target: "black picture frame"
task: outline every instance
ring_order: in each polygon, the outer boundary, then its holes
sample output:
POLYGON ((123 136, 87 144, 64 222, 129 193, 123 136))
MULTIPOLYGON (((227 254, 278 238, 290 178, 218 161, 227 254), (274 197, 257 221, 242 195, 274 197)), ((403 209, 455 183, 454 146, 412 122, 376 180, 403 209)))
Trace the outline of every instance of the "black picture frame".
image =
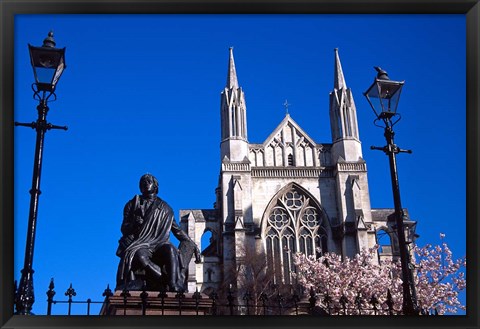
POLYGON ((1 69, 0 148, 2 156, 0 167, 0 235, 0 327, 5 328, 64 328, 75 327, 98 328, 111 327, 146 328, 189 327, 193 328, 236 327, 261 328, 270 327, 280 328, 319 327, 393 327, 397 328, 434 327, 442 328, 457 327, 479 327, 478 251, 480 247, 478 225, 478 194, 479 178, 478 174, 479 152, 478 147, 480 122, 478 114, 479 108, 479 75, 480 5, 478 0, 450 0, 446 1, 410 0, 389 1, 373 0, 317 0, 305 1, 283 0, 271 1, 265 0, 236 2, 224 0, 199 1, 191 0, 171 1, 163 0, 89 1, 49 0, 45 1, 11 0, 0 0, 1 20, 1 69), (220 317, 141 317, 33 316, 13 316, 13 309, 13 176, 13 151, 14 147, 13 134, 13 63, 14 59, 13 44, 14 16, 20 14, 65 14, 69 13, 98 14, 182 13, 213 14, 243 13, 280 14, 312 14, 316 13, 335 14, 466 14, 467 52, 467 146, 467 251, 468 264, 467 269, 467 316, 425 317, 305 317, 240 317, 236 316, 220 317))

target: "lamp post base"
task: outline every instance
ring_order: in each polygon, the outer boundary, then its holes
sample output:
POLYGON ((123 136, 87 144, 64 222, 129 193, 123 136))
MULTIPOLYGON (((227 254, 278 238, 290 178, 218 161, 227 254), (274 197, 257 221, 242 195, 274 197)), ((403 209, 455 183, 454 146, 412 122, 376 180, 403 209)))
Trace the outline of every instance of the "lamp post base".
POLYGON ((35 315, 31 312, 34 301, 35 301, 33 283, 33 275, 34 271, 30 270, 22 269, 22 276, 20 282, 19 288, 15 296, 15 304, 16 310, 15 314, 20 315, 35 315))

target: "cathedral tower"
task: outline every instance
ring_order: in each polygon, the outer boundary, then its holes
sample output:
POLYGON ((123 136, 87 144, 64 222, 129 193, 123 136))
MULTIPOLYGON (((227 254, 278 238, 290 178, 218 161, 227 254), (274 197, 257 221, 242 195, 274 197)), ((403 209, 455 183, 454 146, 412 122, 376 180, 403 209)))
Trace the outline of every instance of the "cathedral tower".
POLYGON ((252 223, 251 168, 249 158, 249 146, 247 138, 246 106, 244 93, 238 82, 233 54, 233 48, 230 48, 226 86, 221 94, 221 158, 222 162, 219 186, 219 210, 223 227, 223 270, 224 280, 229 281, 235 285, 235 272, 243 264, 245 255, 245 246, 250 245, 255 242, 246 241, 254 238, 247 232, 252 230, 252 223))
POLYGON ((356 109, 351 89, 347 87, 337 47, 335 48, 334 71, 334 88, 330 95, 330 116, 332 139, 332 158, 335 170, 338 217, 337 221, 343 236, 342 249, 345 256, 352 257, 362 249, 368 246, 370 240, 367 236, 368 227, 371 222, 371 213, 368 186, 366 164, 362 157, 362 151, 359 136, 356 109))

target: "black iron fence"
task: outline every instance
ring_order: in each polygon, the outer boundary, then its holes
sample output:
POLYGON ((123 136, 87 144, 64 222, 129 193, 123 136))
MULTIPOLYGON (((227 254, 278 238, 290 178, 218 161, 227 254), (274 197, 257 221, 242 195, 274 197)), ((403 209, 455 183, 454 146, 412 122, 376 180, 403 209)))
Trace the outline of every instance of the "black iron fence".
MULTIPOLYGON (((141 311, 136 314, 144 315, 148 314, 147 310, 154 305, 161 312, 158 314, 173 314, 166 312, 167 308, 180 315, 188 309, 188 314, 199 315, 312 315, 319 316, 342 315, 402 315, 402 311, 395 308, 390 292, 387 289, 387 297, 382 303, 374 296, 363 298, 360 294, 356 297, 354 302, 349 301, 345 295, 335 299, 327 294, 319 293, 312 288, 306 292, 300 285, 294 289, 290 286, 285 289, 276 286, 260 293, 256 293, 249 291, 234 291, 230 288, 225 291, 213 291, 207 295, 198 292, 187 294, 182 292, 176 293, 168 293, 164 291, 156 292, 148 292, 144 290, 136 293, 136 298, 132 299, 132 292, 125 290, 114 294, 108 285, 102 294, 103 300, 74 300, 77 294, 71 283, 64 295, 69 298, 65 300, 53 299, 56 294, 53 280, 52 278, 47 293, 47 315, 52 315, 52 309, 55 304, 67 304, 67 315, 72 315, 72 305, 76 304, 85 305, 85 315, 91 316, 91 305, 101 305, 100 315, 107 315, 113 300, 117 309, 123 310, 123 312, 117 312, 116 315, 127 315, 127 309, 135 308, 141 311), (208 309, 205 313, 205 305, 208 305, 208 309), (199 311, 203 306, 203 312, 199 311)), ((438 315, 437 309, 421 310, 421 315, 438 315)))

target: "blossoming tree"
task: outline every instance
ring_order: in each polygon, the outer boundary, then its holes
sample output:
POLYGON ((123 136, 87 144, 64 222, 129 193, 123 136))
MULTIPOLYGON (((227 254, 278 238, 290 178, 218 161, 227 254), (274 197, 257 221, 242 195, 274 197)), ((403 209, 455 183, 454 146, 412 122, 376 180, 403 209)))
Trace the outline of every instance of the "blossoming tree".
MULTIPOLYGON (((318 307, 328 311, 335 310, 344 310, 338 314, 399 314, 402 308, 403 295, 401 275, 401 266, 399 261, 383 260, 379 263, 377 253, 378 246, 367 250, 363 250, 353 258, 344 258, 334 253, 326 253, 317 259, 313 256, 308 257, 302 254, 296 254, 295 259, 297 278, 299 283, 308 289, 313 289, 324 296, 316 301, 318 307)), ((413 246, 414 274, 417 302, 419 309, 424 312, 435 312, 439 314, 455 313, 460 309, 467 309, 458 299, 459 292, 467 288, 463 270, 466 266, 466 258, 453 259, 451 250, 443 239, 445 235, 441 234, 442 243, 437 246, 427 245, 423 247, 413 246)))

